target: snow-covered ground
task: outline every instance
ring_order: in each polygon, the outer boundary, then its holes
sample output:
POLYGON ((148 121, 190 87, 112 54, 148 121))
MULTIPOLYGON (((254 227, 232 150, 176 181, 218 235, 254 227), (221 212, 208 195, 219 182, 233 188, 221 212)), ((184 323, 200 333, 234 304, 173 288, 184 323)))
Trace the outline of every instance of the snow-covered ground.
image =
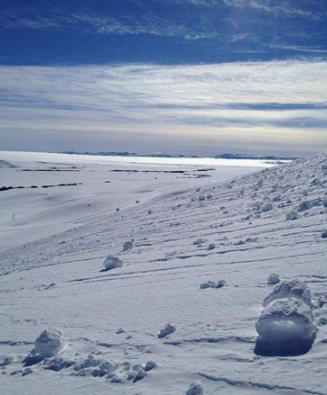
MULTIPOLYGON (((0 389, 5 394, 95 394, 184 395, 194 381, 201 381, 205 394, 327 394, 326 368, 327 358, 327 310, 326 267, 327 237, 322 237, 327 228, 327 155, 320 155, 261 171, 254 167, 228 167, 199 164, 135 163, 78 159, 48 156, 47 160, 31 155, 3 153, 0 157, 0 187, 39 187, 0 191, 0 289, 1 295, 0 330, 0 389), (303 355, 263 356, 256 352, 256 325, 261 334, 277 341, 280 334, 291 341, 310 338, 314 343, 303 355), (277 273, 282 281, 296 279, 279 285, 267 285, 270 273, 277 273), (109 262, 123 262, 110 270, 103 265, 108 255, 117 258, 109 262)), ((202 388, 200 384, 192 387, 192 395, 202 388)))
POLYGON ((271 165, 261 161, 247 160, 241 161, 208 159, 172 158, 108 157, 19 152, 8 152, 0 151, 0 187, 16 187, 12 190, 0 193, 0 252, 11 247, 76 227, 99 215, 109 215, 118 210, 134 207, 137 200, 142 203, 176 189, 180 190, 208 184, 208 179, 218 182, 271 165), (59 184, 78 184, 68 186, 59 184), (23 185, 25 189, 16 189, 23 185), (205 171, 212 168, 215 171, 205 171))

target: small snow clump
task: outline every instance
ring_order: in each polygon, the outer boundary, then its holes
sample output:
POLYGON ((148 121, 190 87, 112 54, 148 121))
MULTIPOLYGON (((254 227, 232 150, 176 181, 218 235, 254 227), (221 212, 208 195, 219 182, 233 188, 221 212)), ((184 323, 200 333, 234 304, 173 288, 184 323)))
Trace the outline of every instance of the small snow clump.
POLYGON ((123 246, 123 251, 126 251, 131 249, 135 246, 134 245, 132 241, 128 241, 124 243, 123 246))
POLYGON ((272 292, 265 298, 263 302, 263 306, 265 307, 269 304, 275 300, 289 298, 293 297, 301 300, 311 308, 312 307, 311 296, 311 292, 308 286, 303 282, 294 278, 293 280, 288 280, 284 281, 276 286, 272 292))
POLYGON ((109 255, 105 260, 103 264, 104 266, 104 270, 110 270, 115 268, 119 268, 123 266, 123 263, 119 258, 109 255))
POLYGON ((65 343, 62 332, 59 330, 54 328, 50 328, 43 331, 38 337, 35 342, 34 347, 24 360, 25 366, 28 366, 39 362, 46 358, 52 357, 58 354, 62 349, 65 343))
POLYGON ((226 281, 224 280, 219 280, 216 285, 215 288, 221 288, 225 286, 226 285, 226 281))
POLYGON ((308 210, 312 207, 311 206, 310 202, 306 201, 302 202, 301 202, 298 207, 297 210, 299 212, 303 211, 308 210))
POLYGON ((130 374, 127 378, 129 380, 133 379, 133 383, 137 382, 137 381, 141 380, 146 376, 146 372, 144 370, 140 365, 137 364, 132 367, 132 370, 130 374))
POLYGON ((14 358, 12 356, 6 355, 1 357, 0 358, 0 367, 6 366, 12 363, 13 361, 14 363, 14 358))
POLYGON ((212 281, 207 281, 207 282, 200 284, 200 289, 212 288, 216 288, 216 283, 212 281))
POLYGON ((155 368, 156 368, 157 365, 156 364, 153 360, 148 360, 150 361, 147 361, 144 367, 144 371, 147 372, 155 368))
POLYGON ((33 371, 31 368, 25 368, 22 373, 22 375, 23 377, 34 372, 33 371))
POLYGON ((201 238, 199 238, 193 242, 193 245, 200 245, 206 242, 205 241, 205 240, 201 238))
POLYGON ((176 327, 168 323, 165 328, 161 329, 158 334, 158 338, 163 338, 175 332, 176 331, 176 327))
POLYGON ((294 211, 292 211, 286 214, 286 220, 294 220, 298 219, 298 214, 294 211))
POLYGON ((270 285, 274 285, 279 283, 280 281, 280 279, 278 275, 274 273, 271 273, 268 278, 267 280, 267 284, 270 285))
POLYGON ((192 383, 188 390, 187 389, 186 395, 204 395, 204 388, 201 382, 197 381, 193 383, 192 383))
POLYGON ((261 211, 263 212, 267 212, 272 210, 273 208, 272 204, 268 203, 261 207, 261 211))

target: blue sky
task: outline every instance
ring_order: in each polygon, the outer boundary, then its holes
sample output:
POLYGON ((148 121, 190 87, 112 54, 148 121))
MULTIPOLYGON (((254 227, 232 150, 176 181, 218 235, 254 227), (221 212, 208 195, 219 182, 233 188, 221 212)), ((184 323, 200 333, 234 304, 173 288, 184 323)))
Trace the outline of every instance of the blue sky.
POLYGON ((327 150, 327 2, 318 0, 66 0, 15 0, 0 0, 0 149, 61 151, 65 150, 163 152, 205 155, 226 152, 239 152, 288 155, 303 155, 327 150))

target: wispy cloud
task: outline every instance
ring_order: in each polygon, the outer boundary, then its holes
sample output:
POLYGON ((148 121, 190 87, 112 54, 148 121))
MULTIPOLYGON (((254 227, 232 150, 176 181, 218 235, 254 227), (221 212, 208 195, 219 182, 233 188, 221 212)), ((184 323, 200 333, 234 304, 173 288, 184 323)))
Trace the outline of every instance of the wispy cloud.
POLYGON ((0 67, 1 102, 0 117, 0 140, 3 147, 7 147, 23 135, 30 136, 30 143, 59 148, 58 140, 62 149, 102 149, 105 143, 109 149, 118 149, 158 151, 158 146, 173 151, 213 153, 228 149, 236 151, 279 152, 298 153, 317 152, 327 147, 327 61, 287 61, 278 62, 244 63, 189 66, 132 65, 110 66, 58 67, 0 67))
POLYGON ((228 7, 233 9, 256 10, 272 14, 280 14, 305 18, 316 20, 321 20, 325 14, 324 12, 315 11, 315 6, 319 6, 319 2, 311 1, 309 5, 299 1, 297 2, 293 1, 285 1, 281 4, 278 4, 267 1, 257 0, 189 0, 151 0, 155 2, 162 1, 171 4, 186 4, 200 7, 213 8, 219 7, 223 4, 228 7))
POLYGON ((51 11, 46 13, 46 15, 42 15, 38 9, 28 8, 30 9, 17 9, 10 7, 10 8, 3 10, 0 15, 0 26, 1 26, 7 29, 20 29, 20 28, 36 30, 52 30, 57 29, 62 26, 62 21, 60 17, 51 11))
POLYGON ((298 53, 302 52, 307 54, 309 53, 322 54, 327 53, 327 49, 323 48, 320 46, 314 46, 308 47, 310 46, 294 45, 271 45, 271 48, 280 49, 284 49, 289 51, 300 52, 298 53))
MULTIPOLYGON (((310 20, 312 22, 325 20, 327 12, 318 8, 306 6, 302 3, 294 6, 295 1, 287 1, 280 5, 271 5, 270 2, 259 0, 138 0, 137 12, 131 13, 117 9, 113 11, 109 9, 104 12, 97 12, 95 6, 91 11, 82 7, 71 10, 59 9, 54 7, 39 9, 31 7, 19 8, 11 7, 3 10, 0 16, 0 25, 8 29, 61 30, 68 28, 73 28, 85 33, 90 32, 96 32, 100 34, 126 34, 135 35, 146 34, 167 37, 179 37, 187 40, 206 39, 219 39, 236 41, 254 37, 261 31, 263 26, 270 30, 280 18, 285 21, 293 18, 310 20), (156 5, 155 10, 148 5, 152 3, 156 5), (269 14, 269 20, 263 18, 264 14, 269 14), (233 26, 237 31, 229 30, 233 26), (177 6, 184 7, 176 9, 177 6)), ((298 24, 292 25, 292 34, 296 36, 303 34, 303 27, 298 24)), ((314 35, 318 33, 310 29, 306 34, 314 35)), ((129 0, 132 9, 133 1, 129 0)))
POLYGON ((140 35, 144 34, 165 37, 178 37, 187 40, 194 40, 218 37, 221 35, 218 32, 208 29, 207 30, 203 24, 202 28, 170 20, 169 18, 161 18, 155 15, 125 16, 121 18, 109 16, 102 16, 95 13, 86 13, 80 12, 68 15, 52 13, 51 17, 22 15, 22 13, 14 11, 10 11, 0 16, 0 22, 6 29, 15 29, 50 30, 63 30, 69 28, 79 30, 85 34, 95 32, 99 34, 110 35, 140 35))

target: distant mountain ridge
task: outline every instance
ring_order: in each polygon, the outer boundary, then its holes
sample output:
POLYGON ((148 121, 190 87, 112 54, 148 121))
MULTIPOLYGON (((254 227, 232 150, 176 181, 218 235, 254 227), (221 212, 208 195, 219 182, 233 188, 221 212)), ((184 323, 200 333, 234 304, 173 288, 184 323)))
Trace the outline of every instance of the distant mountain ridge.
MULTIPOLYGON (((125 151, 121 152, 110 151, 90 152, 85 152, 65 151, 60 153, 72 155, 80 155, 103 156, 112 156, 135 157, 148 157, 171 158, 198 158, 200 157, 195 155, 189 156, 181 154, 177 155, 173 155, 165 153, 145 154, 140 154, 138 153, 125 151)), ((298 157, 284 156, 266 155, 240 154, 226 153, 218 154, 211 157, 217 159, 232 159, 267 160, 293 160, 298 159, 298 157)))

